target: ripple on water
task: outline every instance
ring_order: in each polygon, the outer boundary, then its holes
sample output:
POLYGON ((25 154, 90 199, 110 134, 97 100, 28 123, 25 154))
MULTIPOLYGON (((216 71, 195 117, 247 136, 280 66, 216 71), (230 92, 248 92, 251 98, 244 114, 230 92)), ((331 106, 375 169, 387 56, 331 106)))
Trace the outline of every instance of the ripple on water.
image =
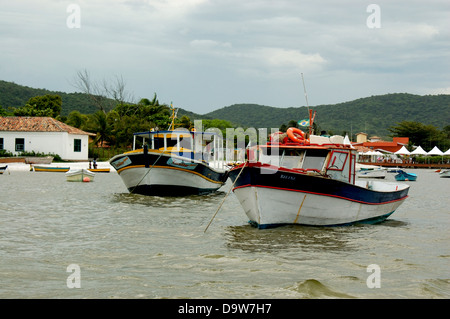
POLYGON ((327 286, 318 280, 314 279, 307 279, 307 280, 297 283, 289 289, 298 293, 300 298, 307 298, 305 299, 312 298, 356 298, 348 294, 337 291, 327 286))

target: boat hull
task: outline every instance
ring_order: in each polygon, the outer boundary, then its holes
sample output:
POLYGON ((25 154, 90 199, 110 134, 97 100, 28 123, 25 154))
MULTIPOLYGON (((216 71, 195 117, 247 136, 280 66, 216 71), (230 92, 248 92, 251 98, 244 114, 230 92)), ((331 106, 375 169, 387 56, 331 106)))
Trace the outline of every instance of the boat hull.
POLYGON ((417 175, 412 173, 407 173, 403 171, 402 171, 395 175, 395 179, 398 181, 416 181, 417 179, 417 175))
POLYGON ((95 169, 88 169, 88 171, 98 173, 108 173, 110 172, 110 168, 97 168, 95 169))
POLYGON ((441 178, 450 178, 450 170, 441 170, 441 172, 439 174, 441 178))
POLYGON ((125 185, 130 192, 144 195, 159 196, 182 196, 194 194, 207 194, 216 191, 224 184, 227 177, 226 172, 220 172, 215 170, 205 163, 167 154, 163 154, 149 151, 149 154, 137 153, 124 154, 113 157, 110 161, 111 165, 116 169, 125 185))
POLYGON ((90 182, 93 181, 94 181, 95 173, 93 173, 87 170, 83 169, 78 169, 80 170, 75 170, 66 172, 66 180, 70 182, 82 182, 86 181, 85 178, 88 178, 90 182))
POLYGON ((68 172, 70 169, 70 167, 63 167, 39 166, 33 166, 34 171, 37 172, 68 172))
POLYGON ((360 186, 326 178, 299 173, 281 169, 268 169, 258 165, 254 165, 244 168, 239 179, 235 181, 241 167, 236 168, 230 171, 230 178, 234 181, 236 186, 233 190, 251 223, 259 228, 265 228, 289 224, 295 224, 315 226, 327 226, 348 225, 356 223, 378 223, 389 217, 401 204, 407 197, 409 186, 373 181, 360 181, 360 186))
POLYGON ((383 169, 370 169, 366 170, 361 170, 357 172, 357 177, 360 178, 371 178, 384 179, 386 176, 387 170, 383 169))
POLYGON ((0 167, 0 174, 3 174, 6 170, 8 166, 7 164, 6 166, 4 166, 0 167))

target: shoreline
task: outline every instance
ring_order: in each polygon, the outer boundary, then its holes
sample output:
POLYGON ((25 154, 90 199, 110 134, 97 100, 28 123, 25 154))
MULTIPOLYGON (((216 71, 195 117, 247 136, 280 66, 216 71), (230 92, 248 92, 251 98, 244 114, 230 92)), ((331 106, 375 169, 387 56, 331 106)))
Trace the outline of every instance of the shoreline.
MULTIPOLYGON (((84 162, 60 162, 48 164, 29 164, 18 162, 0 164, 0 166, 8 165, 7 170, 14 171, 30 171, 30 166, 34 166, 57 167, 68 167, 71 169, 83 169, 81 168, 89 169, 89 160, 84 162)), ((110 169, 110 172, 116 172, 113 166, 107 161, 97 162, 97 169, 108 168, 110 169)), ((91 164, 92 166, 92 161, 91 164)))

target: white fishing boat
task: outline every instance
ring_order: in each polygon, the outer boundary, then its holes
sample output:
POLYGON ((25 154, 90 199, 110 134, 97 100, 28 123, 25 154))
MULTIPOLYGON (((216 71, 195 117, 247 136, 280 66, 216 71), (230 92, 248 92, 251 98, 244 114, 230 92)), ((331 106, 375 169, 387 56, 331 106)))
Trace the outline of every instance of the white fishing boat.
POLYGON ((130 192, 145 195, 170 196, 181 196, 193 194, 207 194, 218 190, 225 182, 227 178, 227 171, 212 167, 210 160, 216 161, 219 156, 217 152, 221 147, 219 136, 214 133, 173 129, 175 114, 173 109, 172 123, 167 131, 151 131, 134 133, 133 150, 113 157, 109 162, 116 170, 127 188, 130 192), (137 148, 137 139, 142 139, 142 147, 137 148))
POLYGON ((66 180, 70 182, 90 182, 94 181, 95 173, 92 172, 86 169, 71 169, 65 173, 66 177, 66 180))
POLYGON ((251 223, 259 228, 264 228, 289 224, 297 224, 317 226, 349 225, 355 223, 375 223, 383 221, 393 213, 407 197, 409 185, 368 180, 356 180, 356 150, 349 145, 342 144, 337 138, 325 138, 312 135, 305 139, 305 133, 292 128, 287 131, 287 137, 281 139, 272 137, 266 145, 260 145, 251 150, 248 161, 230 170, 229 176, 233 182, 233 190, 251 223))
POLYGON ((366 165, 362 165, 358 164, 359 168, 356 172, 358 178, 372 178, 383 179, 386 177, 387 169, 382 167, 366 165))

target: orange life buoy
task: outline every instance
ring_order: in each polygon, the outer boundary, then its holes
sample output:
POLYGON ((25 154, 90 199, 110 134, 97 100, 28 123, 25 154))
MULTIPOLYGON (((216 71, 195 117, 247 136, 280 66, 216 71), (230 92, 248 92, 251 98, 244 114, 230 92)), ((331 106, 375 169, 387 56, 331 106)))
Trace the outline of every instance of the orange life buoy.
POLYGON ((287 131, 287 134, 290 140, 294 142, 299 143, 303 142, 303 141, 305 137, 305 133, 301 130, 297 128, 293 127, 289 127, 287 131), (297 136, 300 135, 300 137, 297 136))

